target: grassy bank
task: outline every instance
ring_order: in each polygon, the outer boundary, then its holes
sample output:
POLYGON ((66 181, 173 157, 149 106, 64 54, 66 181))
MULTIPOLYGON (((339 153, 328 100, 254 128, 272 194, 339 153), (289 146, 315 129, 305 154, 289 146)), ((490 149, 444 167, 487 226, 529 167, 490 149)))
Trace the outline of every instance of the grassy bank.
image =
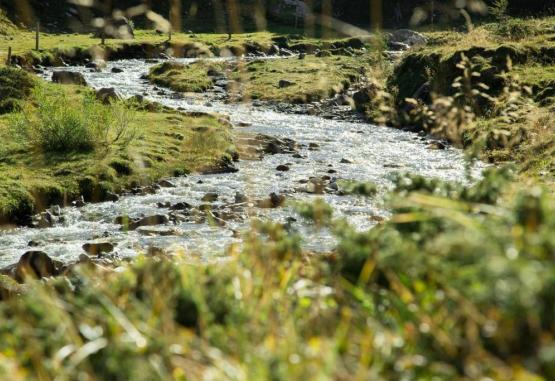
POLYGON ((249 62, 216 63, 205 61, 199 61, 188 65, 169 63, 158 65, 152 69, 149 78, 152 83, 182 92, 201 92, 212 87, 215 81, 224 77, 228 79, 229 98, 242 101, 257 100, 291 103, 305 103, 328 99, 347 90, 364 81, 370 76, 375 76, 379 68, 374 54, 349 55, 347 50, 343 55, 332 55, 325 50, 327 54, 320 57, 309 55, 302 59, 295 57, 272 60, 256 60, 249 62))
POLYGON ((180 264, 182 257, 145 257, 114 270, 84 265, 65 278, 41 282, 31 281, 24 289, 4 279, 4 303, 0 303, 0 373, 7 379, 72 379, 79 373, 84 379, 109 380, 198 380, 208 378, 242 380, 265 379, 330 379, 541 380, 554 378, 553 353, 555 346, 553 257, 555 245, 554 198, 538 188, 508 192, 507 173, 490 173, 482 182, 470 188, 413 177, 400 177, 390 205, 395 212, 390 220, 368 232, 356 232, 345 221, 333 220, 332 211, 322 202, 301 208, 301 215, 314 219, 317 226, 329 226, 340 241, 337 252, 329 256, 314 256, 303 252, 299 245, 302 238, 277 225, 258 225, 246 238, 245 250, 232 253, 226 265, 180 264))
POLYGON ((90 100, 92 91, 84 87, 47 84, 34 80, 35 85, 44 89, 39 100, 35 91, 28 99, 20 100, 22 112, 17 111, 0 116, 0 137, 5 143, 0 150, 0 175, 3 180, 0 184, 0 215, 3 222, 15 221, 23 222, 33 213, 55 204, 65 205, 83 195, 87 201, 99 201, 107 199, 110 194, 137 187, 151 184, 164 177, 176 176, 208 168, 214 165, 232 149, 229 124, 215 115, 189 115, 153 106, 116 104, 105 107, 95 100, 90 100), (103 117, 104 124, 113 125, 114 129, 99 132, 103 141, 96 142, 87 129, 94 128, 93 119, 103 117), (36 129, 25 131, 30 122, 38 123, 36 129), (86 105, 90 113, 81 118, 85 111, 86 105))
POLYGON ((555 122, 552 117, 554 88, 552 65, 555 61, 555 18, 538 19, 508 19, 503 22, 483 25, 468 32, 445 31, 428 33, 429 44, 405 55, 388 80, 388 88, 396 95, 397 123, 404 125, 414 125, 442 136, 462 146, 478 146, 483 159, 496 163, 516 162, 523 177, 533 178, 551 185, 555 184, 555 143, 553 139, 555 131, 555 122))

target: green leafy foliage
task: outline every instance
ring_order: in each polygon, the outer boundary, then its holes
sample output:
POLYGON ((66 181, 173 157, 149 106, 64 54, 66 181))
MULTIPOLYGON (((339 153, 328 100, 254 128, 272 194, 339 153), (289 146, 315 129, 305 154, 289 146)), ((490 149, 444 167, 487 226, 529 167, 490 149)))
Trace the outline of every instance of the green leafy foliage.
POLYGON ((332 219, 331 209, 323 201, 301 208, 302 215, 333 231, 338 240, 337 250, 331 256, 304 254, 299 237, 278 224, 255 224, 254 230, 246 235, 244 248, 225 264, 200 265, 180 264, 178 257, 143 257, 114 271, 85 264, 63 278, 29 285, 29 290, 0 304, 0 352, 9 356, 0 358, 0 366, 33 379, 73 379, 77 373, 96 380, 165 380, 204 379, 209 375, 218 379, 349 379, 354 373, 365 379, 507 380, 548 380, 555 377, 551 354, 555 345, 555 264, 555 203, 552 195, 538 187, 506 192, 511 185, 508 171, 491 171, 478 183, 467 186, 414 177, 400 179, 390 203, 395 212, 390 220, 362 233, 344 221, 332 219))
POLYGON ((130 109, 119 103, 104 105, 97 101, 93 94, 86 94, 79 105, 70 106, 73 102, 64 91, 56 87, 42 85, 36 87, 33 92, 35 105, 29 104, 18 114, 13 117, 13 127, 15 132, 37 147, 49 153, 88 152, 96 148, 108 146, 115 143, 122 143, 126 145, 135 137, 134 131, 128 126, 133 115, 130 109))

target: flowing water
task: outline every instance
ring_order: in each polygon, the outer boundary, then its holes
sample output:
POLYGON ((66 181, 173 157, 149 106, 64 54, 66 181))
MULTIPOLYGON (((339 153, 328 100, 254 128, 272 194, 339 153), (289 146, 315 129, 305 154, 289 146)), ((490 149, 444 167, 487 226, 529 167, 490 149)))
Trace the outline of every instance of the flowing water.
MULTIPOLYGON (((299 217, 290 205, 275 209, 262 209, 250 204, 238 211, 239 217, 227 221, 224 225, 192 220, 174 221, 164 225, 125 232, 113 220, 119 216, 137 217, 169 213, 168 209, 159 207, 158 203, 186 202, 197 206, 206 203, 201 200, 206 193, 213 192, 219 195, 215 207, 233 204, 238 191, 251 199, 265 199, 271 193, 286 194, 289 201, 310 201, 321 196, 333 207, 337 216, 344 216, 359 229, 370 229, 377 220, 388 215, 382 204, 383 196, 391 184, 390 175, 399 170, 450 180, 464 181, 465 165, 462 152, 454 148, 434 150, 428 148, 429 142, 412 133, 362 123, 330 120, 315 116, 287 114, 245 104, 232 104, 199 98, 178 96, 167 91, 161 95, 141 77, 152 64, 141 60, 112 61, 103 72, 93 72, 82 67, 63 68, 69 70, 82 72, 90 86, 95 88, 114 87, 123 96, 142 94, 165 105, 190 111, 216 112, 229 115, 233 123, 248 127, 234 127, 244 133, 258 133, 283 138, 290 138, 300 143, 302 159, 283 154, 265 156, 261 161, 241 160, 237 165, 239 172, 230 174, 196 175, 172 179, 176 187, 159 189, 155 194, 122 196, 118 201, 87 205, 81 208, 71 207, 61 209, 61 219, 52 227, 43 229, 21 228, 0 231, 0 267, 16 262, 32 240, 38 246, 32 249, 44 251, 57 260, 73 261, 83 252, 82 245, 87 242, 112 242, 115 246, 114 256, 129 257, 153 247, 208 261, 222 259, 227 246, 240 242, 240 232, 248 229, 253 219, 270 220, 289 224, 291 229, 303 233, 305 246, 310 250, 325 251, 334 247, 333 237, 327 231, 317 231, 299 217), (307 179, 324 175, 345 179, 374 182, 380 189, 379 195, 371 198, 332 194, 316 195, 301 191, 307 179), (277 165, 290 163, 290 172, 276 172, 277 165), (123 69, 123 73, 110 73, 113 66, 123 69), (311 142, 319 146, 318 150, 307 149, 311 142), (329 174, 330 169, 336 170, 336 174, 329 174)), ((478 175, 482 167, 478 166, 474 171, 478 175)), ((51 71, 44 74, 50 78, 51 71)))

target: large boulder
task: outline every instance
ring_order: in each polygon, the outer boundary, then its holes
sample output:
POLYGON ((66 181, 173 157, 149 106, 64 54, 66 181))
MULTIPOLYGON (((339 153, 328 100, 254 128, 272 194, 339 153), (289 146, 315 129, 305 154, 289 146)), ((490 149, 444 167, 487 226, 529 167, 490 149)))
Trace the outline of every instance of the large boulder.
POLYGON ((27 279, 32 278, 38 279, 46 277, 57 276, 60 272, 61 265, 52 260, 47 254, 41 251, 28 251, 22 256, 17 264, 13 268, 12 276, 19 282, 23 282, 27 279))
POLYGON ((113 101, 116 101, 120 99, 120 98, 116 92, 115 88, 100 88, 96 93, 96 98, 101 102, 104 104, 109 104, 113 101))
POLYGON ((395 31, 390 35, 388 40, 388 44, 393 47, 403 46, 399 44, 402 44, 411 47, 426 45, 428 42, 427 38, 422 34, 418 32, 407 29, 401 29, 395 31))
POLYGON ((81 73, 68 71, 55 71, 52 76, 52 81, 56 83, 62 84, 81 85, 86 86, 87 83, 84 77, 81 73))
POLYGON ((132 22, 124 16, 115 16, 110 18, 98 18, 93 21, 93 24, 96 29, 95 37, 100 38, 127 39, 134 39, 134 31, 132 22))

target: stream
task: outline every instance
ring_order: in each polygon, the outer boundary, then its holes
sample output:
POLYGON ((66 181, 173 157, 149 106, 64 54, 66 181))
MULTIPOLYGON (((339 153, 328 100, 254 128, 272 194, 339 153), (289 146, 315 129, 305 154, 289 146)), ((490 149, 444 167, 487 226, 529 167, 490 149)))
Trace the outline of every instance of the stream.
MULTIPOLYGON (((139 217, 170 213, 169 206, 184 201, 196 207, 207 203, 201 199, 208 193, 216 193, 219 197, 211 204, 224 209, 235 202, 237 193, 251 200, 268 198, 271 193, 285 195, 288 201, 310 201, 322 197, 334 208, 336 216, 345 216, 352 225, 361 230, 370 228, 380 220, 389 216, 383 205, 383 197, 391 185, 390 178, 393 172, 404 171, 453 181, 465 181, 465 162, 461 151, 451 147, 444 149, 429 149, 430 141, 416 134, 365 123, 325 119, 317 116, 290 114, 275 111, 267 107, 244 104, 227 104, 222 101, 195 96, 179 96, 167 90, 161 92, 141 78, 154 63, 141 60, 112 61, 100 72, 92 72, 84 67, 54 68, 44 73, 44 77, 50 79, 53 70, 69 70, 83 73, 89 85, 95 88, 114 87, 124 98, 139 94, 147 94, 146 98, 184 111, 218 112, 229 116, 236 132, 268 135, 273 137, 293 139, 300 144, 299 159, 290 154, 265 155, 262 160, 241 160, 237 163, 238 173, 206 175, 195 174, 169 180, 176 186, 157 190, 154 194, 121 196, 118 201, 62 208, 59 219, 52 227, 43 229, 23 227, 0 231, 0 267, 15 263, 23 253, 31 249, 28 243, 33 242, 33 250, 42 250, 53 258, 65 262, 75 261, 83 253, 82 244, 89 242, 109 242, 115 247, 110 256, 120 258, 131 257, 152 248, 202 261, 217 261, 225 258, 225 248, 232 244, 241 244, 240 232, 247 230, 254 219, 287 223, 292 231, 301 232, 304 238, 303 244, 308 250, 323 252, 331 250, 336 242, 329 232, 316 229, 297 215, 289 203, 279 208, 260 208, 251 203, 234 211, 238 217, 227 220, 224 225, 191 219, 179 220, 126 232, 113 221, 119 216, 139 217), (372 182, 379 186, 379 195, 372 197, 331 194, 313 194, 305 192, 308 178, 323 177, 372 182), (291 170, 285 172, 276 171, 276 167, 287 163, 291 170), (122 73, 111 73, 113 67, 123 69, 122 73)), ((478 177, 483 166, 479 163, 473 170, 478 177)), ((181 63, 192 59, 180 59, 181 63)))

